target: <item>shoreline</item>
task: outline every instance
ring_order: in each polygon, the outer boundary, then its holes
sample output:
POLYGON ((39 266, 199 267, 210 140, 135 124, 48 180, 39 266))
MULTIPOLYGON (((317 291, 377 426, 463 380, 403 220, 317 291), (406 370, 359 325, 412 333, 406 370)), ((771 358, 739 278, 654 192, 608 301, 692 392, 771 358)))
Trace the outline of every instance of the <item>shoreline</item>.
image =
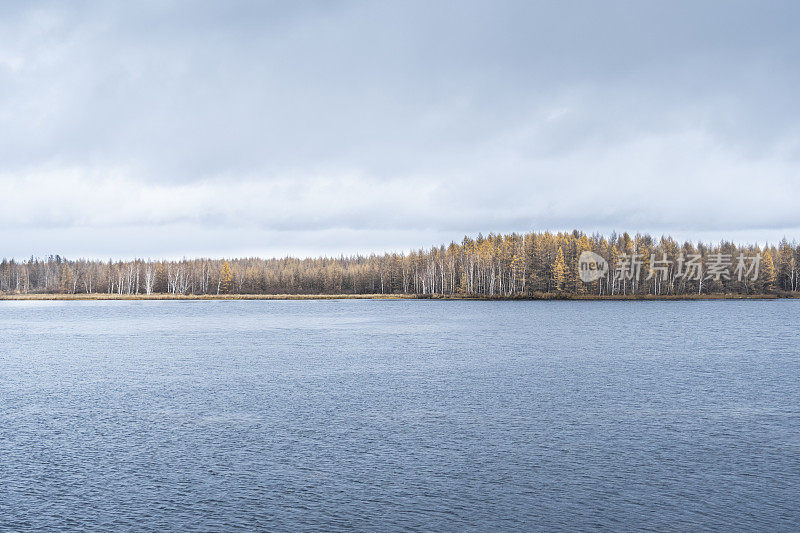
POLYGON ((800 298, 800 294, 747 294, 661 295, 575 295, 539 294, 522 297, 441 295, 393 294, 281 294, 277 295, 259 294, 195 295, 160 294, 144 295, 122 295, 101 293, 83 294, 0 294, 0 301, 101 301, 122 300, 133 301, 164 300, 187 301, 203 301, 218 300, 222 301, 267 300, 421 300, 480 301, 662 301, 711 300, 768 300, 800 298))

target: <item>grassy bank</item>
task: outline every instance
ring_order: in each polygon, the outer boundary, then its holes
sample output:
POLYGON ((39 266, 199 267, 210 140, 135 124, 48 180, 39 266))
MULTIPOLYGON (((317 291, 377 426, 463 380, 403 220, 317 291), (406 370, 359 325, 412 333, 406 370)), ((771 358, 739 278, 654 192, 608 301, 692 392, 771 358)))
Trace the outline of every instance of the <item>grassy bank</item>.
POLYGON ((747 295, 733 294, 666 295, 562 295, 551 293, 538 293, 524 297, 501 297, 421 295, 387 294, 298 294, 263 295, 259 294, 195 295, 156 294, 148 295, 122 295, 101 293, 91 294, 0 294, 0 300, 54 300, 75 301, 98 300, 336 300, 340 299, 361 300, 402 300, 425 299, 448 300, 582 300, 586 301, 603 300, 621 301, 672 300, 734 300, 759 299, 798 298, 799 294, 751 294, 747 295))

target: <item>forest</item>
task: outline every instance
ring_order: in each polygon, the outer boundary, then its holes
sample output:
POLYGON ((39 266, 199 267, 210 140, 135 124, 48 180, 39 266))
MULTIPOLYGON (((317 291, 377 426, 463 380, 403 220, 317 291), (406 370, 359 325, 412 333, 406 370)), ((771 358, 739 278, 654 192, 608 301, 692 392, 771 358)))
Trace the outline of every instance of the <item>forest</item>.
POLYGON ((409 252, 317 258, 252 258, 108 261, 64 258, 58 255, 21 261, 3 259, 0 263, 0 292, 6 294, 72 294, 151 295, 156 294, 193 295, 256 294, 270 295, 391 294, 503 298, 636 295, 771 294, 790 296, 800 291, 800 246, 785 239, 776 245, 739 245, 729 242, 709 244, 676 241, 669 237, 656 238, 639 234, 589 235, 576 231, 559 233, 543 232, 480 235, 444 245, 409 252), (588 283, 580 278, 579 256, 589 250, 608 261, 608 270, 588 283), (749 260, 747 272, 740 268, 749 260))

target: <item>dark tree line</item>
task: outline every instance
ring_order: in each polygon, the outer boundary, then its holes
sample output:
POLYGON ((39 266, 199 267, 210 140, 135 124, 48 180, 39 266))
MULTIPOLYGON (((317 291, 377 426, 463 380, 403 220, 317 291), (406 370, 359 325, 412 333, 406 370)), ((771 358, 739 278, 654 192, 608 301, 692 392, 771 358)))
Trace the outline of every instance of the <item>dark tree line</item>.
POLYGON ((392 294, 473 295, 496 297, 529 296, 539 294, 583 295, 646 294, 657 295, 796 292, 800 289, 800 246, 786 241, 767 246, 678 242, 668 237, 654 238, 648 235, 587 235, 576 231, 569 233, 492 234, 408 253, 328 258, 261 258, 106 261, 71 259, 55 256, 17 261, 4 259, 0 264, 0 293, 104 293, 122 295, 167 293, 185 295, 224 294, 392 294), (608 271, 589 283, 580 278, 579 256, 589 250, 608 260, 608 271))

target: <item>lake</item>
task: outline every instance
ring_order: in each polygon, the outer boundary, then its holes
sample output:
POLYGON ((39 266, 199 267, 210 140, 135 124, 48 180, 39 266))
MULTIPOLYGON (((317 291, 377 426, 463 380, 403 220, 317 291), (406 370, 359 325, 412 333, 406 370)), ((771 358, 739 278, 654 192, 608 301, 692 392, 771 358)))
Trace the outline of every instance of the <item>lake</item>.
POLYGON ((190 301, 0 302, 0 529, 228 530, 243 527, 282 530, 636 530, 792 531, 800 525, 800 301, 527 302, 473 301, 190 301))

